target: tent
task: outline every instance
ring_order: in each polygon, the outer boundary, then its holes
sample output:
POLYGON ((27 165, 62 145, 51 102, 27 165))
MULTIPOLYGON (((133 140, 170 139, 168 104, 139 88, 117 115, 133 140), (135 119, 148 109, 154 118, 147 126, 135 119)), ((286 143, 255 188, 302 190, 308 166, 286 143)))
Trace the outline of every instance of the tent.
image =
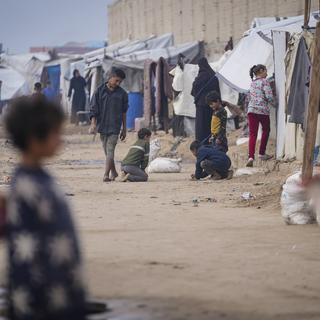
MULTIPOLYGON (((217 76, 224 81, 231 87, 240 92, 245 92, 249 89, 251 81, 249 74, 249 69, 255 64, 263 64, 267 66, 269 75, 274 74, 273 45, 272 31, 280 31, 287 32, 291 34, 295 32, 301 32, 304 18, 303 16, 298 16, 264 25, 249 30, 234 49, 230 56, 218 72, 217 76)), ((318 12, 312 12, 309 24, 311 27, 315 27, 318 15, 318 12)))
MULTIPOLYGON (((302 155, 303 139, 303 132, 301 126, 288 122, 286 111, 287 101, 287 88, 291 81, 288 75, 285 59, 286 55, 288 35, 294 36, 298 33, 298 38, 302 35, 301 31, 304 20, 304 16, 297 16, 274 22, 250 29, 241 40, 225 63, 218 72, 218 77, 223 81, 236 90, 240 92, 247 92, 250 86, 251 80, 249 76, 249 69, 255 64, 263 64, 267 66, 269 75, 274 75, 275 79, 278 103, 277 109, 271 114, 271 121, 273 125, 271 132, 273 137, 276 138, 276 156, 278 159, 295 157, 301 159, 302 155)), ((310 18, 309 25, 311 30, 316 27, 316 23, 319 19, 319 12, 313 12, 310 18)), ((294 53, 291 59, 295 60, 294 53)))
POLYGON ((29 90, 28 85, 26 80, 20 73, 13 69, 9 67, 5 68, 6 67, 0 67, 0 79, 2 82, 0 94, 0 101, 5 101, 10 100, 20 95, 28 94, 29 90))
MULTIPOLYGON (((189 117, 194 118, 196 113, 195 109, 194 98, 191 94, 192 84, 198 73, 199 67, 195 64, 185 64, 183 70, 178 66, 170 73, 174 76, 173 83, 173 89, 179 93, 174 102, 174 110, 176 115, 189 117)), ((236 104, 238 100, 238 93, 230 87, 223 81, 219 80, 222 99, 227 101, 233 104, 236 104)), ((214 71, 218 71, 231 54, 231 51, 228 51, 217 61, 210 63, 210 65, 214 71)))

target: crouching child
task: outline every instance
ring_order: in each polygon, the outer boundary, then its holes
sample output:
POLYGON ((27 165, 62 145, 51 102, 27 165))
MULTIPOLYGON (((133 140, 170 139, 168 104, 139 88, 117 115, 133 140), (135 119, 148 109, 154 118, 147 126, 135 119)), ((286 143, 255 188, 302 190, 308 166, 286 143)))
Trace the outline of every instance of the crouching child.
POLYGON ((45 160, 54 156, 61 145, 61 137, 64 115, 60 106, 46 100, 23 97, 13 103, 10 107, 5 120, 6 129, 13 143, 20 153, 21 159, 14 173, 6 207, 6 233, 8 253, 9 318, 15 320, 41 319, 52 320, 85 320, 85 293, 82 276, 82 259, 76 230, 74 226, 69 207, 64 195, 53 178, 42 165, 45 160))
POLYGON ((199 180, 211 175, 211 178, 215 180, 226 179, 231 179, 233 174, 233 170, 230 170, 231 165, 231 161, 225 152, 221 151, 219 148, 206 145, 202 146, 198 141, 194 141, 190 146, 190 150, 197 159, 196 164, 196 169, 194 174, 191 175, 192 179, 199 180))
POLYGON ((121 181, 124 182, 128 181, 133 182, 145 182, 148 180, 148 176, 145 170, 147 168, 149 160, 150 141, 151 135, 151 131, 145 128, 141 128, 138 133, 138 140, 131 146, 129 151, 125 158, 123 159, 121 169, 122 167, 122 174, 121 181))

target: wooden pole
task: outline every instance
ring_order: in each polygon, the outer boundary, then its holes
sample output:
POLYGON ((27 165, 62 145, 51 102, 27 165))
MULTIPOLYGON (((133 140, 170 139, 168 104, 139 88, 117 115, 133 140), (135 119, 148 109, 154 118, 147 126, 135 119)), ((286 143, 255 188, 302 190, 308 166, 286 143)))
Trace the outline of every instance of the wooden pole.
POLYGON ((320 101, 320 22, 318 22, 316 27, 314 51, 313 55, 314 59, 312 65, 312 70, 309 95, 309 100, 307 112, 306 125, 304 144, 303 164, 302 171, 302 178, 304 182, 308 181, 312 178, 313 170, 313 156, 315 143, 316 139, 317 125, 318 116, 320 101))
POLYGON ((304 17, 304 29, 308 29, 309 25, 310 13, 310 4, 311 0, 305 0, 304 17))

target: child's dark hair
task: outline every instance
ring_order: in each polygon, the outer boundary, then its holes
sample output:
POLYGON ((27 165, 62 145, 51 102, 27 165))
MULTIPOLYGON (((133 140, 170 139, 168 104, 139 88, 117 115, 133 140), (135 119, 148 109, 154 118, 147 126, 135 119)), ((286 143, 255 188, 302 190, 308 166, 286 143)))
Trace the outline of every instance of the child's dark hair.
POLYGON ((42 88, 42 84, 40 82, 36 82, 34 85, 34 89, 37 90, 41 90, 42 88))
POLYGON ((75 69, 73 72, 73 77, 76 77, 77 72, 80 76, 80 73, 78 69, 75 69))
POLYGON ((201 145, 199 141, 196 140, 192 142, 190 146, 190 150, 196 152, 197 152, 201 145))
POLYGON ((138 133, 138 138, 140 139, 144 139, 146 137, 150 137, 152 134, 150 130, 146 128, 143 128, 139 130, 138 133))
POLYGON ((61 107, 58 105, 45 99, 37 99, 30 97, 20 97, 10 104, 8 113, 5 118, 5 127, 8 134, 13 143, 20 151, 24 151, 28 150, 30 139, 34 138, 42 141, 46 139, 52 131, 58 129, 63 124, 64 118, 64 114, 61 107))
POLYGON ((218 102, 220 101, 221 103, 221 98, 219 93, 216 91, 212 91, 208 93, 206 97, 206 102, 209 106, 210 104, 210 103, 214 102, 218 102))
POLYGON ((261 64, 257 64, 259 65, 253 65, 255 66, 251 67, 249 73, 252 80, 253 80, 254 76, 256 76, 260 71, 265 70, 266 70, 266 66, 261 64))
POLYGON ((110 72, 110 77, 115 76, 121 78, 123 81, 126 77, 126 74, 125 73, 122 69, 115 67, 113 67, 110 72))

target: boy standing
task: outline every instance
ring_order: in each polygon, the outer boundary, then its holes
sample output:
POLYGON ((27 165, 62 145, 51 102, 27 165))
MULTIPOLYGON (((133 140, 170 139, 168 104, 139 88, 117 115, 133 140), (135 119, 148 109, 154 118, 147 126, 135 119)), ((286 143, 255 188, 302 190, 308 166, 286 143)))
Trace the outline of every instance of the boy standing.
POLYGON ((196 169, 194 174, 191 175, 192 179, 199 180, 204 178, 210 175, 214 180, 227 179, 232 178, 233 171, 229 170, 231 166, 231 162, 230 158, 226 154, 226 153, 220 150, 216 147, 208 146, 202 146, 198 141, 194 141, 190 146, 190 150, 197 159, 196 165, 196 169))
POLYGON ((44 88, 42 92, 47 99, 52 102, 56 101, 57 97, 54 89, 52 88, 51 83, 50 81, 47 81, 47 85, 46 88, 44 88))
POLYGON ((138 133, 138 139, 135 144, 131 146, 129 151, 127 155, 122 162, 122 177, 121 181, 124 182, 128 181, 133 182, 144 182, 148 180, 148 176, 145 170, 148 165, 149 157, 150 143, 151 131, 145 128, 141 128, 138 133))
POLYGON ((220 150, 227 153, 228 149, 228 143, 226 133, 227 117, 227 113, 222 103, 219 93, 212 91, 207 95, 206 100, 207 103, 213 111, 211 123, 211 132, 212 136, 211 139, 212 145, 217 147, 220 150))
POLYGON ((120 87, 121 83, 126 78, 125 73, 120 69, 114 67, 111 71, 108 81, 99 87, 94 94, 91 103, 91 125, 90 132, 93 133, 99 132, 106 158, 105 174, 102 181, 107 182, 114 181, 118 176, 115 165, 114 158, 115 150, 119 135, 122 142, 126 137, 126 114, 128 107, 128 96, 125 90, 120 87))
POLYGON ((9 295, 9 318, 15 320, 27 320, 32 319, 45 320, 85 320, 85 293, 81 273, 81 256, 76 231, 71 216, 69 207, 62 192, 52 177, 43 167, 43 161, 56 153, 61 143, 61 134, 64 115, 60 107, 47 100, 23 97, 16 101, 10 108, 5 121, 6 129, 13 143, 21 154, 21 160, 14 174, 7 204, 7 212, 6 233, 8 248, 9 271, 8 275, 9 295))

